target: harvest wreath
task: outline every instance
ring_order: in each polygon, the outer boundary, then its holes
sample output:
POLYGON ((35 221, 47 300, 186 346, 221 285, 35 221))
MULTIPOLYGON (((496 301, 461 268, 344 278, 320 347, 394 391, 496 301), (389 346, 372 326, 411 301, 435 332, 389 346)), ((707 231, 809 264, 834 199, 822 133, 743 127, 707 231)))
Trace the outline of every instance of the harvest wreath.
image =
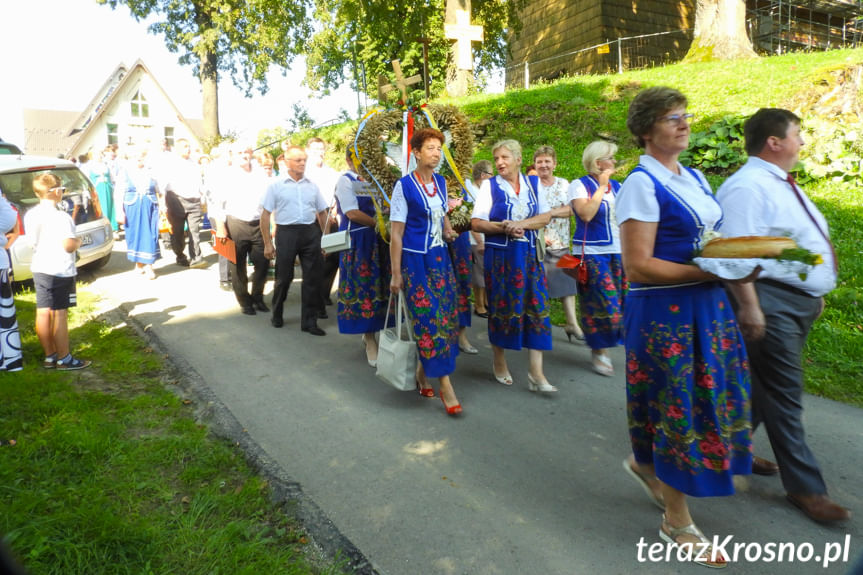
MULTIPOLYGON (((397 142, 403 137, 405 110, 374 110, 362 120, 353 139, 353 150, 356 161, 357 172, 365 180, 373 183, 387 205, 395 184, 401 178, 401 170, 387 157, 385 149, 387 142, 397 142)), ((464 175, 470 177, 474 143, 472 129, 466 116, 456 106, 431 104, 425 106, 407 108, 409 132, 427 127, 435 128, 445 133, 449 132, 452 148, 452 152, 444 145, 445 160, 442 164, 440 172, 446 178, 448 198, 464 199, 464 175)), ((456 231, 463 231, 469 228, 469 212, 463 207, 459 210, 450 210, 451 223, 456 231)), ((380 230, 384 226, 385 207, 376 202, 380 230)), ((404 147, 408 142, 400 142, 404 147)))

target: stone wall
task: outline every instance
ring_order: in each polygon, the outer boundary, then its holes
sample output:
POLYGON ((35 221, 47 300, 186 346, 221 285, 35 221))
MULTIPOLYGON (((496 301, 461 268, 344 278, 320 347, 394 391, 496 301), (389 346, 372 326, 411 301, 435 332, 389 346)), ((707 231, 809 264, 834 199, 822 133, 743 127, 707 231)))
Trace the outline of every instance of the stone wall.
POLYGON ((528 61, 530 82, 553 79, 565 75, 604 73, 618 70, 621 59, 624 69, 644 67, 674 61, 685 55, 691 41, 691 32, 679 32, 683 29, 691 29, 694 23, 694 0, 607 0, 600 2, 593 0, 532 0, 522 12, 522 31, 520 37, 511 43, 512 56, 506 65, 506 85, 515 87, 524 85, 524 63, 528 61), (661 36, 623 41, 618 49, 617 38, 670 31, 675 33, 661 36), (612 42, 600 48, 596 47, 606 42, 612 42))

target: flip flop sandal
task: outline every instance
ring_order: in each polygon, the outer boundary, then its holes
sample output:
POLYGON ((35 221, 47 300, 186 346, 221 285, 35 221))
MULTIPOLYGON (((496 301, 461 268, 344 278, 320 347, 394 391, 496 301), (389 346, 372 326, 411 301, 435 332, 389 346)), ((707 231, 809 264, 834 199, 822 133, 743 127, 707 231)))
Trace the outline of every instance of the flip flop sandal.
POLYGON ((634 478, 643 489, 652 503, 661 510, 665 512, 665 507, 664 502, 661 497, 657 496, 650 487, 648 480, 656 479, 656 476, 646 476, 639 473, 630 466, 628 459, 623 459, 623 468, 630 476, 634 478))

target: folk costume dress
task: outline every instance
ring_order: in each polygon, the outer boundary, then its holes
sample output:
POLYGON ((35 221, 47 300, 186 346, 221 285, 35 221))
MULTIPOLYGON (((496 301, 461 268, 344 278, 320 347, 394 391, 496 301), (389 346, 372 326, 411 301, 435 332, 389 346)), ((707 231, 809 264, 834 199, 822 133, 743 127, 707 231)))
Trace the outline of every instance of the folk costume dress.
POLYGON ((353 183, 359 179, 355 172, 346 172, 337 182, 335 191, 341 231, 348 230, 351 238, 351 248, 340 252, 338 298, 338 327, 341 334, 364 334, 383 330, 386 316, 391 272, 388 248, 373 228, 355 223, 345 215, 348 211, 358 210, 374 218, 376 214, 372 199, 367 197, 357 197, 353 190, 353 183))
POLYGON ((443 235, 443 225, 447 207, 446 183, 442 176, 434 174, 432 182, 420 183, 415 171, 397 181, 392 195, 390 220, 405 223, 402 248, 402 271, 404 290, 419 357, 427 377, 443 377, 453 372, 459 349, 457 344, 459 325, 459 319, 456 307, 457 295, 456 283, 451 261, 443 235))
MULTIPOLYGON (((472 289, 472 255, 470 230, 460 233, 457 239, 447 245, 452 262, 456 285, 456 306, 459 318, 459 328, 471 327, 471 307, 470 300, 472 289)), ((474 200, 465 192, 463 200, 473 202, 474 200)))
MULTIPOLYGON (((699 497, 733 494, 732 475, 751 473, 750 402, 750 379, 744 343, 725 292, 720 282, 691 282, 674 285, 657 285, 631 282, 624 313, 627 366, 627 413, 633 454, 639 463, 654 464, 658 478, 687 495, 699 497)), ((650 156, 642 156, 639 164, 626 179, 617 198, 617 221, 621 224, 630 219, 658 223, 654 257, 683 264, 688 263, 704 241, 704 233, 718 228, 723 214, 703 176, 696 171, 679 166, 680 174, 674 174, 650 156)))
POLYGON ((85 165, 89 166, 88 175, 95 186, 102 213, 105 218, 109 220, 113 231, 118 231, 118 224, 115 213, 114 192, 114 185, 112 181, 110 168, 107 164, 100 162, 89 162, 85 165))
POLYGON ((152 264, 161 257, 158 239, 159 223, 159 208, 157 183, 148 169, 133 169, 123 173, 120 177, 125 184, 123 203, 125 212, 125 237, 127 245, 127 259, 133 262, 145 264, 152 264))
MULTIPOLYGON (((619 229, 615 217, 615 199, 621 184, 615 180, 610 180, 597 212, 588 224, 576 215, 576 227, 572 239, 572 254, 580 255, 584 246, 585 262, 588 272, 588 281, 586 285, 578 284, 580 320, 587 345, 593 350, 614 347, 623 344, 623 318, 624 300, 628 287, 624 274, 620 251, 619 229)), ((597 189, 599 183, 593 176, 587 175, 572 182, 569 188, 570 201, 577 199, 589 199, 597 189)))
MULTIPOLYGON (((524 238, 514 239, 502 234, 486 234, 484 261, 489 313, 488 324, 489 339, 492 344, 507 349, 519 350, 523 347, 539 350, 550 350, 552 346, 546 277, 543 262, 536 256, 536 230, 525 230, 524 238)), ((471 217, 488 221, 521 220, 549 211, 545 198, 538 193, 538 177, 520 175, 519 194, 500 175, 483 182, 471 217)))

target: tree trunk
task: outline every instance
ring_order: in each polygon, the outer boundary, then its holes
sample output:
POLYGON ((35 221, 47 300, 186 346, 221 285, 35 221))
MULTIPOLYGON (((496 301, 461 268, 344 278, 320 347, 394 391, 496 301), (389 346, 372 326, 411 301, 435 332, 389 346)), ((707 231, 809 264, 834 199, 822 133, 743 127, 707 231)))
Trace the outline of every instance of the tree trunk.
POLYGON ((218 101, 218 56, 213 52, 207 52, 201 57, 200 76, 202 91, 202 99, 205 145, 209 147, 215 145, 220 135, 218 114, 219 110, 218 101))
POLYGON ((745 0, 697 0, 693 41, 684 61, 707 61, 757 57, 746 31, 745 20, 745 0))
MULTIPOLYGON (((472 70, 460 70, 456 64, 456 43, 452 43, 450 50, 451 57, 448 61, 446 75, 446 87, 448 95, 452 97, 460 97, 466 95, 473 79, 472 70)), ((456 12, 461 9, 471 14, 471 0, 446 0, 446 5, 445 22, 448 24, 456 24, 456 12)))

